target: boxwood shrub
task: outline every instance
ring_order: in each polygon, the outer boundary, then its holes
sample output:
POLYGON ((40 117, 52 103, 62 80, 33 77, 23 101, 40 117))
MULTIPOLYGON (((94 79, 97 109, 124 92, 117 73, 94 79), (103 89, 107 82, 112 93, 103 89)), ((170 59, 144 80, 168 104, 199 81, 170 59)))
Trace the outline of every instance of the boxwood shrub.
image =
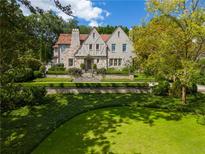
POLYGON ((54 75, 64 75, 68 74, 68 71, 64 70, 66 71, 52 71, 48 70, 47 73, 47 74, 54 75))
POLYGON ((100 83, 92 82, 83 82, 79 83, 71 82, 24 82, 26 83, 21 83, 21 85, 30 87, 31 86, 35 86, 52 87, 83 87, 81 88, 86 87, 94 87, 92 88, 99 87, 145 87, 145 88, 149 86, 148 83, 136 82, 98 82, 100 83))

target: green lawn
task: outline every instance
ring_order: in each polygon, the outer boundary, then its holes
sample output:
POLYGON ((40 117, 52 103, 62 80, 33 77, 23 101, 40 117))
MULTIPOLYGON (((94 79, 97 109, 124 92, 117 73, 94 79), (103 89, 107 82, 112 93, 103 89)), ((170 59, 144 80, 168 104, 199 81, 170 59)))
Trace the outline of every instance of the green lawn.
MULTIPOLYGON (((77 95, 69 94, 60 94, 56 95, 48 95, 44 100, 45 103, 33 105, 29 105, 7 112, 1 113, 1 123, 0 128, 1 132, 0 139, 1 143, 0 153, 29 153, 35 149, 39 144, 43 140, 60 125, 66 122, 75 117, 77 118, 81 117, 80 114, 96 109, 110 107, 125 107, 124 112, 130 110, 125 106, 129 107, 134 111, 141 113, 140 119, 136 121, 141 125, 142 121, 146 123, 143 119, 147 119, 148 124, 143 126, 149 128, 148 125, 153 124, 152 128, 158 127, 158 123, 162 120, 163 124, 169 122, 174 123, 181 123, 180 127, 187 130, 184 130, 185 134, 188 130, 194 136, 194 131, 198 132, 198 137, 202 139, 202 135, 199 131, 202 126, 205 127, 205 105, 205 95, 190 96, 188 99, 189 105, 184 106, 180 104, 180 99, 169 97, 163 97, 144 94, 81 94, 77 95), (162 117, 154 116, 164 111, 165 111, 167 114, 176 113, 179 120, 174 119, 172 120, 166 120, 162 117), (185 124, 187 118, 190 123, 185 124), (191 129, 190 125, 197 126, 191 129), (159 111, 158 112, 159 107, 163 111, 159 111)), ((114 124, 111 118, 120 117, 121 110, 112 112, 114 115, 108 113, 109 128, 111 129, 114 124)), ((134 120, 132 116, 136 117, 133 112, 129 111, 130 113, 126 118, 130 123, 134 120)), ((98 130, 99 136, 101 132, 103 134, 99 137, 106 135, 103 130, 98 130)), ((193 141, 187 141, 196 146, 198 146, 198 141, 194 144, 193 141)), ((84 125, 87 127, 84 123, 81 126, 83 130, 84 125)), ((72 127, 77 130, 81 128, 76 127, 72 127)), ((92 113, 95 113, 102 110, 97 110, 92 113)), ((96 125, 92 121, 90 125, 96 125)), ((136 125, 132 124, 129 127, 133 127, 136 125)), ((79 142, 78 138, 76 138, 76 142, 79 142)), ((127 133, 122 130, 123 134, 127 133)), ((115 144, 120 144, 120 138, 118 143, 115 144)), ((95 130, 90 130, 91 133, 95 130)), ((95 122, 98 124, 99 120, 95 122)), ((99 150, 101 148, 95 147, 99 150)), ((170 134, 174 134, 171 131, 170 134)), ((102 143, 108 143, 106 141, 102 143)), ((66 135, 67 132, 63 133, 66 135)), ((125 120, 122 116, 123 120, 125 120)))
POLYGON ((139 73, 135 75, 137 76, 133 79, 136 81, 142 81, 146 82, 155 81, 155 78, 152 76, 146 76, 145 74, 139 73))
POLYGON ((150 154, 150 153, 157 154, 205 154, 205 126, 198 124, 194 115, 188 114, 186 116, 182 116, 178 113, 170 112, 169 113, 153 109, 147 109, 141 108, 135 109, 127 107, 116 107, 112 108, 100 109, 82 114, 74 118, 62 125, 57 129, 36 148, 33 153, 36 154, 46 153, 48 154, 53 153, 57 154, 58 153, 82 154, 89 153, 122 153, 131 154, 135 153, 150 154))

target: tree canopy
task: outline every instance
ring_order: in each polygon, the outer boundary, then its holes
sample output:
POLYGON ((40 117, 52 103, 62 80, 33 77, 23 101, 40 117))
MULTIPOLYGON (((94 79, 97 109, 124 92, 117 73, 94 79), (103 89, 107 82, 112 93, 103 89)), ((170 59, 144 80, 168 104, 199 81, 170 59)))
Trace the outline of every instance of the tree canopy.
POLYGON ((205 50, 205 13, 204 8, 201 4, 199 0, 193 0, 192 2, 183 0, 177 0, 173 1, 165 0, 161 1, 157 0, 148 0, 147 3, 147 10, 154 14, 154 18, 144 26, 138 27, 134 27, 130 34, 132 39, 134 43, 134 47, 137 53, 139 59, 142 65, 141 66, 142 69, 147 70, 159 78, 163 78, 169 80, 176 81, 176 80, 180 81, 182 90, 182 99, 185 104, 186 102, 186 89, 190 84, 194 82, 195 76, 197 76, 199 67, 198 66, 198 61, 205 50))

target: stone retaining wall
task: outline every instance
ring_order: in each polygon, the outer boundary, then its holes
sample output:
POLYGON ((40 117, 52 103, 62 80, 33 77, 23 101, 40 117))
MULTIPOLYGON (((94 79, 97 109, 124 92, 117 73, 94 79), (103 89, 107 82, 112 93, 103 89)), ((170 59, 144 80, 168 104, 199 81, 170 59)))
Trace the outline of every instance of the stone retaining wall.
POLYGON ((87 87, 82 88, 76 87, 78 88, 74 87, 64 88, 53 88, 49 87, 45 89, 47 89, 47 94, 65 93, 71 93, 75 94, 84 93, 146 93, 151 92, 150 88, 142 87, 107 87, 91 88, 85 88, 87 87))

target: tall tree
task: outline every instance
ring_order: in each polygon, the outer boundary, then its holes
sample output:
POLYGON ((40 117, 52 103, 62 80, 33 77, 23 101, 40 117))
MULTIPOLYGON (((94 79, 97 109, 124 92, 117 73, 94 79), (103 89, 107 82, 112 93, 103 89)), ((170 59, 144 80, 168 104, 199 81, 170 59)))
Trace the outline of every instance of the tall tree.
POLYGON ((198 68, 197 63, 201 54, 205 51, 205 15, 204 8, 201 4, 199 0, 194 0, 190 1, 180 0, 171 1, 167 0, 148 0, 147 3, 147 10, 154 14, 154 19, 149 22, 146 26, 142 27, 134 28, 131 34, 134 41, 134 46, 136 50, 138 55, 144 62, 144 68, 151 69, 152 72, 167 79, 178 80, 181 82, 182 94, 182 101, 184 105, 186 102, 186 98, 187 88, 193 81, 193 76, 198 73, 198 68))

